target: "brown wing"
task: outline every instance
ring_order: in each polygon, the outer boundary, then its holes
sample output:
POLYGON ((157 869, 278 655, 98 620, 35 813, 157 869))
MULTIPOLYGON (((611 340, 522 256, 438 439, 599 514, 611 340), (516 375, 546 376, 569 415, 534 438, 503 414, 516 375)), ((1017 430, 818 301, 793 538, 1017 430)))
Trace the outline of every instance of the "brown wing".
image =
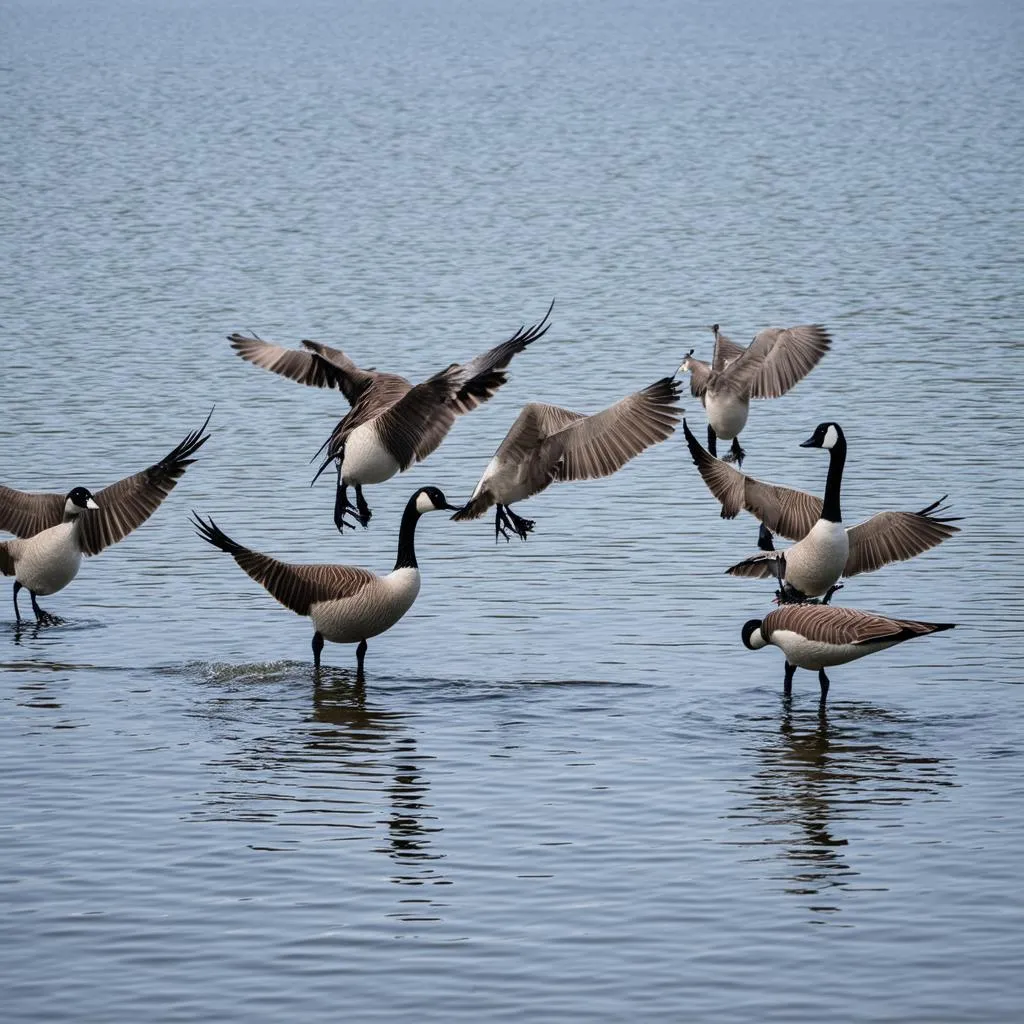
POLYGON ((98 509, 82 512, 80 519, 79 533, 83 554, 95 555, 108 546, 122 539, 148 519, 168 495, 185 471, 196 460, 191 458, 208 439, 209 435, 204 432, 209 422, 209 415, 201 428, 191 433, 173 450, 157 463, 94 494, 98 509))
POLYGON ((0 531, 5 531, 21 538, 31 537, 43 530, 61 523, 66 499, 65 495, 49 493, 33 493, 23 492, 0 485, 0 531))
POLYGON ((711 364, 694 358, 690 355, 687 367, 690 372, 690 390, 693 397, 703 401, 712 372, 711 364))
POLYGON ((678 406, 680 384, 674 378, 666 377, 618 402, 605 410, 574 422, 553 434, 544 443, 544 448, 561 451, 555 478, 562 481, 589 479, 610 475, 647 448, 671 436, 680 417, 678 406))
POLYGON ((442 442, 457 415, 449 403, 458 390, 462 377, 458 366, 453 366, 416 385, 375 420, 375 427, 382 441, 398 462, 401 470, 424 458, 442 442))
POLYGON ((286 348, 257 338, 236 333, 227 337, 232 347, 242 358, 256 365, 308 386, 338 388, 343 392, 351 404, 372 380, 372 373, 361 370, 341 351, 316 342, 303 341, 306 350, 286 348))
POLYGON ((497 450, 496 457, 499 462, 521 462, 531 457, 544 440, 573 423, 586 418, 581 414, 561 407, 539 403, 529 403, 523 408, 497 450))
POLYGON ((725 375, 731 382, 742 384, 752 398, 774 398, 785 394, 815 366, 830 347, 831 339, 823 325, 811 324, 784 329, 770 328, 757 333, 751 345, 725 370, 725 375))
POLYGON ((742 578, 763 579, 778 579, 777 562, 784 557, 784 552, 760 552, 724 570, 728 574, 742 578))
POLYGON ((775 630, 790 630, 812 641, 838 645, 876 643, 882 641, 900 641, 954 627, 953 625, 896 619, 870 612, 839 606, 794 604, 783 606, 769 613, 762 622, 761 631, 767 640, 775 630))
POLYGON ((712 456, 700 444, 684 419, 684 434, 691 456, 707 486, 722 505, 721 516, 728 519, 734 518, 744 508, 775 533, 795 541, 804 538, 821 515, 822 500, 812 494, 763 482, 744 474, 732 466, 712 456))
POLYGON ((744 347, 739 345, 723 334, 716 330, 716 340, 712 362, 713 371, 719 372, 742 355, 746 351, 744 347))
POLYGON ((265 588, 275 599, 298 614, 307 615, 312 604, 322 601, 342 599, 353 596, 368 584, 378 579, 372 572, 358 567, 338 565, 303 565, 287 564, 267 555, 253 551, 233 541, 210 519, 205 521, 193 511, 193 522, 199 535, 210 544, 232 555, 239 566, 253 579, 265 588))
POLYGON ((462 373, 462 385, 449 404, 458 416, 475 408, 492 397, 499 387, 507 381, 504 372, 513 357, 546 333, 551 326, 548 321, 554 305, 554 299, 540 322, 528 327, 522 326, 507 340, 459 367, 462 373))
POLYGON ((961 529, 950 524, 960 519, 941 515, 947 508, 941 504, 945 496, 938 501, 916 513, 886 511, 878 514, 848 530, 849 554, 844 577, 875 570, 891 562, 909 559, 935 546, 961 529))

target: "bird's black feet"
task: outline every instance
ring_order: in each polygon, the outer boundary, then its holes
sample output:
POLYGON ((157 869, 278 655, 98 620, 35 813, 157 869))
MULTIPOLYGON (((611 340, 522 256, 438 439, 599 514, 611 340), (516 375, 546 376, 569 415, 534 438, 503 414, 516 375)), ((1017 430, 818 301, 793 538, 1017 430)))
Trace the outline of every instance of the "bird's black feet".
POLYGON ((35 594, 30 591, 33 610, 35 612, 37 624, 43 626, 48 626, 61 624, 65 621, 57 616, 47 612, 39 606, 35 594))
POLYGON ((828 605, 834 593, 843 588, 845 584, 838 583, 831 586, 822 598, 820 603, 823 605, 828 605))
POLYGON ((737 438, 733 438, 730 450, 723 458, 723 461, 728 463, 735 462, 738 467, 741 467, 746 454, 744 449, 740 445, 737 438))
POLYGON ((807 597, 801 592, 788 583, 782 585, 776 592, 776 603, 780 605, 787 604, 809 603, 807 597))
POLYGON ((717 458, 717 435, 709 423, 707 430, 707 445, 709 454, 713 457, 717 458))
POLYGON ((337 487, 334 515, 334 521, 339 532, 343 532, 347 528, 356 529, 357 524, 367 527, 370 516, 370 512, 362 498, 361 494, 357 489, 357 499, 362 502, 362 509, 348 501, 347 488, 343 483, 337 487), (351 516, 353 521, 349 521, 345 516, 351 516))
POLYGON ((499 504, 496 505, 495 528, 496 542, 499 535, 508 541, 513 533, 518 536, 521 540, 525 541, 535 525, 534 521, 520 517, 507 506, 499 504))
POLYGON ((372 513, 363 495, 362 490, 360 485, 356 484, 355 488, 357 508, 357 518, 363 528, 367 528, 372 517, 372 513))

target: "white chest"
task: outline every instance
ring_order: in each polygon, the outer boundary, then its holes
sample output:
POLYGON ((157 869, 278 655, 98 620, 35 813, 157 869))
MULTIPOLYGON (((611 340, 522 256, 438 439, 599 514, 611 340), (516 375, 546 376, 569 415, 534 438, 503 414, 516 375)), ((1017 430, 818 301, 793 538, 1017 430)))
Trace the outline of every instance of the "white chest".
POLYGON ((58 592, 70 583, 78 573, 82 557, 75 533, 75 523, 63 523, 19 542, 16 564, 16 579, 24 586, 38 595, 45 596, 58 592))
POLYGON ((725 440, 732 440, 744 429, 749 413, 749 402, 730 391, 712 392, 709 388, 705 397, 705 407, 708 420, 718 438, 725 440))
POLYGON ((806 537, 785 552, 786 568, 786 581, 808 597, 820 597, 840 579, 845 569, 849 552, 849 541, 847 531, 841 523, 833 523, 826 520, 818 520, 806 537))
POLYGON ((398 462, 384 446, 371 423, 359 426, 346 438, 342 470, 343 480, 347 483, 363 485, 381 483, 396 474, 400 468, 398 462))
POLYGON ((310 610, 310 616, 316 629, 329 641, 340 643, 358 642, 382 633, 399 621, 414 603, 420 588, 420 574, 418 569, 403 568, 372 581, 351 597, 314 604, 310 610))

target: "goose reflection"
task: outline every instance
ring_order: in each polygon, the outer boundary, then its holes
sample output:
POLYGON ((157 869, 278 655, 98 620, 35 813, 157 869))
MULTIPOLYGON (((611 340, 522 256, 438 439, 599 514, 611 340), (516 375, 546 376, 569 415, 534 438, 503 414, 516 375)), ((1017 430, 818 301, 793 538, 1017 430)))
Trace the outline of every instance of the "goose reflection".
MULTIPOLYGON (((444 855, 432 849, 433 836, 442 831, 431 808, 425 764, 433 758, 421 752, 406 726, 407 714, 368 702, 365 688, 347 670, 321 671, 312 690, 311 715, 289 729, 276 724, 272 734, 245 738, 229 756, 209 763, 222 785, 207 796, 206 805, 195 815, 205 820, 257 821, 310 830, 317 841, 374 841, 383 834, 386 843, 371 848, 388 855, 396 866, 391 880, 402 885, 445 884, 435 865, 444 855)), ((220 698, 210 703, 211 717, 230 726, 231 738, 238 741, 241 726, 238 701, 232 700, 230 714, 220 698)), ((269 706, 265 692, 250 705, 261 725, 278 712, 276 699, 269 706)), ((273 841, 261 849, 290 850, 310 838, 304 835, 273 841)), ((288 686, 288 707, 294 712, 294 690, 288 686)), ((308 673, 301 684, 308 689, 308 673)))
POLYGON ((826 707, 795 711, 791 698, 782 698, 782 715, 755 720, 757 770, 744 784, 746 800, 729 816, 746 820, 747 826, 769 834, 763 839, 745 839, 745 844, 776 848, 782 863, 783 891, 809 900, 806 907, 819 915, 840 911, 839 896, 843 889, 873 887, 857 867, 857 850, 843 832, 863 833, 865 827, 900 827, 901 819, 889 810, 914 800, 936 798, 943 788, 955 785, 949 760, 925 753, 910 724, 885 709, 866 704, 843 704, 841 714, 831 720, 826 707))

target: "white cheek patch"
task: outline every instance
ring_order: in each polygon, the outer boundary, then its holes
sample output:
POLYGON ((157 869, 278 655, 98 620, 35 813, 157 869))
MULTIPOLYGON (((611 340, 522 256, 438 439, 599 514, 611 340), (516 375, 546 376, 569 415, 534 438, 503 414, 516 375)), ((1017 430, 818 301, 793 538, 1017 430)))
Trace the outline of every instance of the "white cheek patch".
POLYGON ((822 447, 828 449, 832 449, 838 441, 838 433, 833 425, 829 425, 827 429, 822 443, 822 447))
POLYGON ((433 502, 426 493, 420 493, 417 498, 416 505, 416 510, 421 514, 437 509, 433 502))
POLYGON ((87 501, 86 508, 95 510, 100 507, 95 501, 95 500, 90 497, 87 501))

